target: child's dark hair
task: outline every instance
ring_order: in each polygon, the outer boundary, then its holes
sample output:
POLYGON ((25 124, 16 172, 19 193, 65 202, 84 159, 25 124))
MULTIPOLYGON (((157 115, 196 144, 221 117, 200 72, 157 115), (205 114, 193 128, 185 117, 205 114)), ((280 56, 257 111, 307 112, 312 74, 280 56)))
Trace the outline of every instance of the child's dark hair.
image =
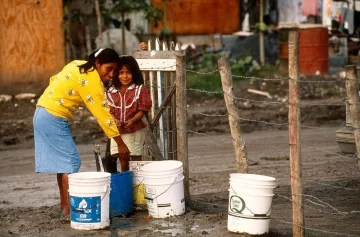
POLYGON ((110 48, 103 48, 105 49, 100 49, 96 50, 89 55, 88 60, 85 64, 80 65, 79 68, 80 73, 87 73, 87 72, 95 70, 96 66, 95 64, 97 59, 99 64, 103 64, 115 62, 117 63, 119 59, 119 57, 118 53, 114 50, 110 48))
MULTIPOLYGON (((134 57, 126 55, 119 57, 119 71, 124 65, 132 74, 132 79, 134 84, 139 85, 144 84, 144 80, 138 64, 134 57)), ((115 88, 120 88, 121 84, 120 80, 117 78, 112 81, 112 82, 115 88)))

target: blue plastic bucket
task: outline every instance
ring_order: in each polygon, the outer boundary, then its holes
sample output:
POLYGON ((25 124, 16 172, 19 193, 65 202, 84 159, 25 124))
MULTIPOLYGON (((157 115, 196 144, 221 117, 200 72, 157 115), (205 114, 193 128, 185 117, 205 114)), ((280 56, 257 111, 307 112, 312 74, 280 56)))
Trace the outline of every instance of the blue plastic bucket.
POLYGON ((127 171, 125 172, 118 172, 111 175, 111 181, 110 188, 111 186, 110 197, 110 217, 132 214, 133 210, 133 192, 132 188, 133 184, 133 171, 127 171))

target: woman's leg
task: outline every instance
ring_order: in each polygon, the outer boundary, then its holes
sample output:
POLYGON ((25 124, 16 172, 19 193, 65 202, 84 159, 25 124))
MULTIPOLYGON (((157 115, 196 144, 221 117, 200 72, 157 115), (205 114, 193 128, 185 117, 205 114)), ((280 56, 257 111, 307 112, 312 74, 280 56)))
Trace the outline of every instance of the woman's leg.
POLYGON ((62 211, 64 208, 63 197, 62 182, 62 174, 57 174, 57 181, 60 193, 60 207, 62 211))
POLYGON ((62 210, 63 214, 64 214, 69 217, 70 213, 69 197, 68 192, 69 185, 68 182, 68 174, 60 173, 57 174, 57 179, 60 192, 60 206, 62 210))

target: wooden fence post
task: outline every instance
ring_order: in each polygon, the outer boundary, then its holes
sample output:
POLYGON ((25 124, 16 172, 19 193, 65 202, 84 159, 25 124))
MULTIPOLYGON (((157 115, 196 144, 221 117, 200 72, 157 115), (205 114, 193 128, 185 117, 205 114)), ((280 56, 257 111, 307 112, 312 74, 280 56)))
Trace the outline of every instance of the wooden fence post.
POLYGON ((235 105, 234 100, 233 89, 232 76, 230 64, 229 59, 223 57, 218 60, 218 67, 220 72, 222 85, 224 93, 224 97, 227 109, 229 116, 228 115, 233 144, 235 152, 236 162, 236 166, 237 172, 242 173, 247 173, 248 169, 247 155, 247 151, 244 140, 241 135, 240 128, 240 122, 238 112, 238 110, 235 105))
POLYGON ((186 67, 185 60, 185 56, 176 56, 176 76, 175 80, 176 88, 176 116, 177 138, 177 160, 182 161, 183 165, 185 179, 184 177, 184 195, 186 201, 190 201, 189 180, 189 174, 188 153, 187 130, 187 121, 186 98, 186 75, 185 71, 186 67))
POLYGON ((302 168, 301 164, 300 135, 300 107, 299 84, 299 33, 295 28, 289 31, 288 49, 289 47, 289 113, 288 117, 289 123, 289 140, 291 179, 292 202, 293 216, 293 237, 304 237, 304 225, 303 202, 302 168))
POLYGON ((357 69, 355 65, 348 65, 350 66, 345 66, 346 76, 346 83, 345 83, 348 100, 349 107, 350 111, 350 115, 349 115, 351 123, 353 124, 355 141, 358 160, 358 164, 360 165, 360 113, 360 109, 358 97, 359 97, 358 93, 358 90, 357 69))

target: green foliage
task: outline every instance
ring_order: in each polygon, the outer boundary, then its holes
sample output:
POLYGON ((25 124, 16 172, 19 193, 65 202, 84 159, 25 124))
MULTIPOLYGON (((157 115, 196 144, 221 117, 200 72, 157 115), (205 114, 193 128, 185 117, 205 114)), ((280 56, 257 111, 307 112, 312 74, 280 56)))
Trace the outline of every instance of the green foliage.
POLYGON ((158 35, 157 33, 157 38, 161 39, 159 40, 169 39, 171 35, 171 33, 169 29, 165 26, 161 31, 159 31, 158 35))
POLYGON ((220 57, 214 54, 210 53, 205 53, 203 57, 202 66, 203 67, 207 69, 208 69, 212 70, 210 69, 216 68, 217 64, 217 61, 220 57))
POLYGON ((100 11, 104 25, 108 26, 111 22, 112 20, 111 13, 112 15, 112 10, 104 8, 105 7, 100 6, 100 11))
POLYGON ((112 10, 115 12, 117 12, 124 13, 137 11, 144 10, 148 9, 149 5, 147 0, 112 0, 113 4, 112 10))
MULTIPOLYGON (((208 53, 204 53, 201 58, 194 59, 189 56, 187 58, 187 67, 200 73, 187 72, 187 88, 191 88, 200 90, 213 91, 222 91, 221 79, 220 74, 216 72, 211 74, 201 74, 201 72, 207 72, 215 70, 217 67, 217 63, 218 59, 223 55, 220 54, 208 53)), ((213 97, 224 96, 220 93, 218 94, 216 93, 210 94, 193 91, 189 90, 189 95, 199 97, 213 97)))
POLYGON ((106 25, 110 24, 111 20, 111 15, 114 13, 119 13, 122 15, 126 13, 134 12, 143 10, 146 11, 149 7, 147 0, 112 0, 112 2, 111 7, 107 8, 103 7, 103 5, 101 5, 101 14, 104 21, 105 26, 106 25))
POLYGON ((326 89, 324 94, 329 97, 331 97, 335 95, 336 94, 334 90, 332 89, 326 89))
MULTIPOLYGON (((206 53, 198 63, 194 65, 194 62, 188 63, 186 67, 197 72, 197 73, 189 71, 187 73, 187 88, 189 88, 214 92, 222 91, 222 87, 220 73, 218 72, 207 74, 200 74, 203 72, 207 72, 215 70, 217 67, 217 62, 219 58, 225 55, 218 54, 206 53)), ((253 60, 252 56, 246 56, 237 60, 231 61, 231 73, 234 75, 250 77, 252 76, 257 77, 269 77, 269 75, 273 75, 277 74, 283 76, 287 76, 280 74, 276 65, 268 64, 262 67, 253 60)), ((221 93, 203 93, 190 90, 188 91, 188 95, 202 98, 215 97, 221 97, 224 95, 221 93)), ((250 79, 239 77, 232 77, 233 82, 234 86, 242 81, 246 81, 250 79)))
MULTIPOLYGON (((105 25, 109 25, 112 20, 111 15, 114 13, 118 13, 123 14, 132 12, 143 11, 145 12, 145 17, 148 21, 153 22, 156 27, 158 26, 158 23, 164 20, 164 12, 160 9, 154 6, 147 0, 112 0, 111 8, 105 8, 102 0, 102 4, 100 4, 100 9, 102 18, 105 25)), ((65 21, 69 19, 73 22, 83 22, 83 14, 80 9, 76 9, 69 12, 67 10, 68 5, 73 1, 71 0, 63 0, 64 12, 64 19, 65 21)), ((170 31, 166 28, 167 29, 163 29, 165 35, 169 34, 170 31)), ((91 2, 91 0, 83 0, 85 4, 91 2)), ((143 33, 143 29, 138 29, 138 31, 143 33)))
POLYGON ((113 6, 111 10, 111 12, 118 13, 127 13, 139 11, 144 11, 145 13, 145 18, 151 22, 154 22, 155 26, 158 25, 159 20, 160 21, 164 19, 163 18, 164 14, 162 10, 156 7, 154 7, 151 3, 149 4, 147 0, 113 0, 113 6))
POLYGON ((84 18, 84 14, 82 13, 80 9, 75 9, 71 11, 71 22, 79 22, 83 23, 84 19, 82 18, 84 18))
POLYGON ((264 23, 256 23, 255 28, 256 32, 263 32, 265 33, 269 31, 267 30, 269 30, 267 25, 264 23))
POLYGON ((186 64, 188 69, 198 69, 202 70, 203 69, 212 70, 217 67, 217 61, 221 56, 221 54, 207 53, 205 53, 201 55, 192 55, 192 54, 191 50, 190 52, 186 52, 186 64))
POLYGON ((238 60, 233 62, 232 67, 232 71, 238 72, 242 74, 246 73, 253 70, 253 60, 252 56, 249 55, 239 59, 238 60))
MULTIPOLYGON (((187 72, 186 76, 187 78, 187 88, 198 89, 196 90, 217 91, 222 91, 221 78, 219 73, 209 74, 199 74, 191 72, 187 72)), ((190 90, 189 89, 188 94, 192 97, 211 97, 224 96, 221 94, 211 94, 198 92, 190 90)))
POLYGON ((63 0, 63 6, 65 6, 71 3, 73 1, 71 0, 63 0))
POLYGON ((278 64, 274 65, 266 62, 264 66, 259 66, 257 70, 254 70, 250 72, 245 73, 244 75, 249 76, 260 77, 265 78, 272 77, 272 75, 278 75, 282 77, 286 77, 289 75, 285 72, 281 73, 279 70, 278 64))
POLYGON ((136 25, 135 30, 135 34, 142 35, 143 35, 145 30, 143 26, 139 25, 136 25))
POLYGON ((160 9, 156 7, 152 6, 154 5, 149 5, 145 12, 145 19, 146 19, 151 22, 153 22, 155 27, 157 28, 159 23, 160 22, 162 21, 164 16, 164 12, 160 9))

